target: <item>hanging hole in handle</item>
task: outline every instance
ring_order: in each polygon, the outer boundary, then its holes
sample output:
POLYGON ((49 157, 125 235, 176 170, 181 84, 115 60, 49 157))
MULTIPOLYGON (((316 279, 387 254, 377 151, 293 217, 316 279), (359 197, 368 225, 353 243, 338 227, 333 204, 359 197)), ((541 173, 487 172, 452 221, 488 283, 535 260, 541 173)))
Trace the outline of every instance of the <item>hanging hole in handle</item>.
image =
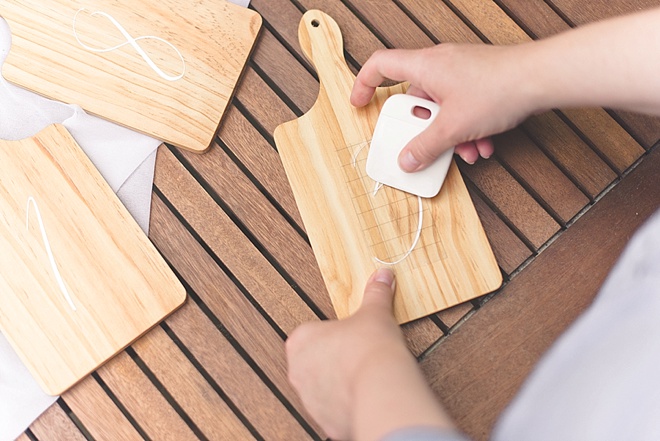
POLYGON ((311 25, 316 28, 320 26, 320 22, 318 20, 314 19, 311 21, 311 25))
POLYGON ((415 117, 425 120, 428 120, 431 116, 431 111, 427 108, 420 106, 414 106, 411 112, 415 117))

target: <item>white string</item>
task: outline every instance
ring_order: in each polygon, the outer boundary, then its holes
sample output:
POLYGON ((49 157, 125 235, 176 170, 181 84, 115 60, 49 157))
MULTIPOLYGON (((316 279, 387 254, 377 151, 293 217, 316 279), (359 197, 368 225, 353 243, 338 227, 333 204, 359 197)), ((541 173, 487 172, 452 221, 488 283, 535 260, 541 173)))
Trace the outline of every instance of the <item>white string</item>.
POLYGON ((72 310, 76 311, 76 307, 72 300, 70 295, 65 285, 57 266, 53 255, 48 237, 46 233, 41 214, 36 201, 32 196, 29 196, 27 200, 26 215, 26 228, 29 228, 29 220, 30 206, 33 205, 41 232, 43 242, 54 274, 60 289, 72 310))
POLYGON ((78 43, 86 50, 97 53, 103 53, 115 50, 127 45, 131 45, 138 53, 148 65, 155 72, 162 78, 168 81, 175 81, 181 79, 185 75, 186 67, 184 58, 178 49, 171 43, 159 37, 153 36, 141 36, 134 39, 119 22, 113 17, 105 12, 99 11, 92 12, 90 16, 101 16, 106 18, 117 28, 127 41, 118 45, 108 48, 95 48, 85 44, 79 38, 76 28, 77 19, 79 14, 83 11, 89 11, 85 8, 81 8, 75 14, 73 20, 73 34, 78 43), (159 68, 137 42, 145 39, 150 39, 159 41, 171 47, 178 55, 182 63, 182 70, 181 74, 174 76, 168 75, 159 68))
MULTIPOLYGON (((415 237, 411 246, 403 256, 394 262, 388 262, 381 260, 375 256, 372 258, 377 262, 384 265, 392 266, 402 262, 404 260, 411 254, 416 247, 419 241, 420 240, 423 222, 423 206, 421 197, 417 195, 418 203, 418 225, 415 237)), ((353 155, 352 160, 352 164, 354 168, 357 166, 357 158, 359 154, 369 142, 364 142, 353 155)), ((382 188, 384 184, 379 182, 375 181, 374 189, 372 193, 372 197, 375 197, 378 191, 382 188)))
MULTIPOLYGON (((381 260, 374 256, 374 260, 381 264, 386 265, 392 266, 397 264, 401 262, 407 258, 413 251, 417 245, 420 239, 421 235, 423 219, 423 211, 422 198, 419 196, 417 196, 418 202, 418 226, 415 238, 411 246, 405 254, 399 259, 393 262, 388 262, 381 260)), ((381 186, 374 191, 374 195, 383 184, 381 183, 377 183, 381 186)))

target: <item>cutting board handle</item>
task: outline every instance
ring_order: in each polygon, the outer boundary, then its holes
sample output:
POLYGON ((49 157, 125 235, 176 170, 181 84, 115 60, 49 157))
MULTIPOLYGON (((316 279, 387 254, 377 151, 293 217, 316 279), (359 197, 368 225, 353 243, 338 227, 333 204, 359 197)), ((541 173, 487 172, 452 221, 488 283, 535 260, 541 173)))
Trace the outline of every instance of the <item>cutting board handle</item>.
POLYGON ((343 40, 340 28, 330 16, 318 10, 309 10, 303 16, 299 25, 298 34, 301 47, 306 57, 314 66, 320 79, 321 87, 330 93, 337 93, 341 95, 350 94, 355 78, 346 63, 343 52, 343 40))

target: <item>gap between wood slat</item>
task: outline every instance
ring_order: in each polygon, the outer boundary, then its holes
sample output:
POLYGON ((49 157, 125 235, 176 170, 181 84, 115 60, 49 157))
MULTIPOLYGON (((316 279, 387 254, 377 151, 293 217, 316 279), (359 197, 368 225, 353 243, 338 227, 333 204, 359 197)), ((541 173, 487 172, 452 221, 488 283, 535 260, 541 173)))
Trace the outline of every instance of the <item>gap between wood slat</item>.
MULTIPOLYGON (((179 211, 174 206, 157 186, 154 186, 154 192, 167 208, 179 221, 188 232, 198 243, 211 258, 214 262, 221 270, 234 284, 248 301, 269 324, 283 341, 286 340, 287 335, 284 331, 270 316, 242 283, 224 263, 205 241, 187 221, 179 211)), ((186 279, 180 278, 183 282, 186 279)), ((189 285, 185 285, 189 288, 189 285)))
POLYGON ((200 429, 194 422, 192 418, 187 414, 183 408, 174 398, 147 365, 139 356, 132 347, 128 347, 125 351, 127 354, 144 374, 183 421, 198 438, 203 441, 209 441, 208 439, 200 429))
POLYGON ((319 319, 327 319, 327 317, 311 298, 299 285, 295 280, 274 257, 268 249, 255 236, 243 222, 223 200, 198 172, 192 166, 175 148, 170 147, 170 150, 176 158, 186 169, 213 200, 225 213, 240 230, 245 236, 264 257, 276 271, 319 319))
POLYGON ((165 320, 160 326, 173 343, 199 373, 208 384, 227 405, 230 410, 235 414, 238 419, 257 440, 264 440, 264 438, 254 426, 222 388, 208 372, 205 368, 188 349, 177 336, 175 332, 171 329, 165 320))
MULTIPOLYGON (((205 315, 216 329, 223 335, 238 354, 273 393, 300 424, 315 440, 319 438, 311 426, 296 409, 293 402, 289 400, 276 383, 275 377, 279 376, 283 387, 289 387, 288 391, 294 400, 299 399, 288 382, 284 373, 278 369, 277 373, 273 373, 273 368, 277 369, 277 361, 269 357, 261 358, 261 362, 271 367, 270 372, 274 380, 262 369, 256 359, 250 354, 249 349, 245 349, 229 328, 223 324, 222 320, 186 280, 164 253, 164 257, 186 289, 189 296, 190 301, 195 302, 200 309, 201 313, 205 315)), ((162 200, 158 194, 154 204, 157 210, 168 210, 168 214, 179 222, 179 228, 185 229, 186 227, 171 206, 167 207, 170 201, 162 200)), ((255 314, 276 331, 278 327, 274 326, 269 317, 262 311, 255 307, 255 314)), ((199 239, 194 237, 195 232, 185 231, 190 235, 190 239, 196 242, 196 245, 200 247, 214 263, 212 255, 199 243, 199 239)), ((271 346, 258 345, 252 348, 253 351, 267 351, 271 346)), ((286 336, 282 333, 276 336, 281 344, 286 336)), ((243 339, 256 338, 250 334, 244 334, 243 339)), ((240 294, 239 286, 233 285, 237 289, 240 294)), ((301 402, 295 404, 302 407, 301 402)), ((234 283, 229 278, 228 283, 234 283)), ((246 316, 252 317, 254 315, 246 314, 246 316)), ((223 269, 218 267, 219 272, 223 269)), ((159 232, 158 237, 162 236, 159 232)), ((157 239, 156 244, 160 243, 157 239)))
POLYGON ((225 153, 239 169, 239 170, 245 174, 250 181, 264 196, 301 237, 307 244, 311 246, 309 239, 305 231, 301 227, 272 195, 251 172, 232 151, 218 136, 216 139, 217 147, 221 148, 225 153))
POLYGON ((91 374, 92 377, 99 385, 104 392, 124 416, 135 429, 143 439, 147 441, 151 441, 151 439, 136 419, 132 415, 119 399, 110 388, 104 381, 96 371, 91 374))

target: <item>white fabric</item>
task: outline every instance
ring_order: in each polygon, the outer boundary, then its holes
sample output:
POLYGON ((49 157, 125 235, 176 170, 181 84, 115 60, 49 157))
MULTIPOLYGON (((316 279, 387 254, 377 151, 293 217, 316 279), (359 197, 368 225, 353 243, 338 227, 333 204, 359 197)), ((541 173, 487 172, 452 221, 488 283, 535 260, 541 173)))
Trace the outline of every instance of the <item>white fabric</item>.
POLYGON ((496 441, 591 441, 630 440, 641 441, 660 440, 660 212, 657 212, 636 234, 609 276, 593 304, 553 346, 543 358, 496 426, 492 438, 496 441))

